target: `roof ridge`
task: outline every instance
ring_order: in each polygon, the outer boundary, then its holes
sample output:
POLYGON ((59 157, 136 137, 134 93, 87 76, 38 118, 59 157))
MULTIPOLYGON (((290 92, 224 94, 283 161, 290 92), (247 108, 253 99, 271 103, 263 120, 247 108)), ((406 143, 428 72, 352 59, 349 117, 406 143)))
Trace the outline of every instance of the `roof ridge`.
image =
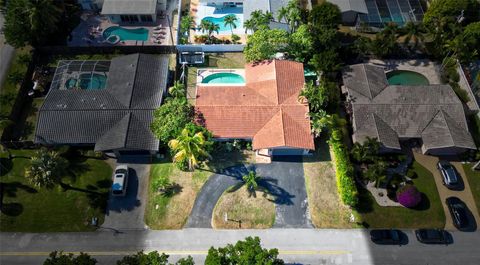
POLYGON ((268 123, 272 120, 274 116, 278 114, 279 111, 275 111, 277 112, 273 112, 273 113, 266 121, 258 131, 256 132, 255 133, 252 138, 254 138, 258 133, 259 132, 263 130, 268 123))
POLYGON ((365 79, 367 83, 368 92, 369 96, 367 94, 367 96, 371 101, 374 97, 372 95, 370 87, 369 77, 368 79, 367 73, 365 68, 367 64, 362 64, 362 68, 364 72, 365 76, 365 79))
POLYGON ((280 114, 281 123, 282 133, 282 141, 284 146, 286 146, 285 128, 285 124, 283 116, 284 114, 283 108, 281 106, 280 108, 280 112, 279 110, 280 114))
POLYGON ((273 61, 274 63, 273 68, 275 79, 273 80, 275 84, 276 103, 278 105, 280 105, 279 96, 278 86, 277 65, 277 61, 275 58, 273 61))
POLYGON ((129 101, 128 108, 132 108, 132 104, 133 96, 135 90, 135 86, 137 79, 139 68, 140 57, 140 53, 137 53, 135 54, 137 58, 136 59, 136 65, 135 74, 133 78, 132 88, 131 95, 129 101))

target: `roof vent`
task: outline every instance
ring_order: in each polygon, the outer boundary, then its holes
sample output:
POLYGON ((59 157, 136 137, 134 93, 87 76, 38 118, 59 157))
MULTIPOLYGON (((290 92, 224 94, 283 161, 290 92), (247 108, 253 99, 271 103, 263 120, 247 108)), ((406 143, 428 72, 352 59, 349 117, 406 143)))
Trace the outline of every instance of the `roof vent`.
POLYGON ((135 65, 133 63, 129 66, 134 67, 135 65))
POLYGON ((96 97, 94 97, 91 99, 95 101, 96 99, 96 97))
POLYGON ((85 102, 85 99, 81 99, 81 102, 85 102))
POLYGON ((100 108, 105 109, 106 109, 106 107, 104 103, 102 103, 101 105, 100 103, 100 108))

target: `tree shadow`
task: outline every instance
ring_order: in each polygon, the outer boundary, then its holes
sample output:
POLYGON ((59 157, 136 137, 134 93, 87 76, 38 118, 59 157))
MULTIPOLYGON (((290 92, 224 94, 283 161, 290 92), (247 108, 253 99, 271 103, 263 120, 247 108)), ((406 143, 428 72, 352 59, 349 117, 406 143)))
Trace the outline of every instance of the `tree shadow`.
POLYGON ((359 202, 355 209, 358 213, 363 214, 369 213, 373 211, 373 204, 376 203, 372 197, 372 196, 369 191, 364 188, 357 185, 358 191, 358 196, 359 202))
POLYGON ((86 163, 78 161, 79 160, 74 160, 70 162, 68 170, 68 177, 73 183, 76 182, 78 176, 79 176, 87 172, 91 169, 90 165, 86 163))
POLYGON ((11 171, 13 167, 13 163, 12 160, 7 158, 1 157, 0 160, 0 176, 3 176, 7 174, 11 171))
POLYGON ((411 208, 411 209, 419 211, 426 211, 426 210, 430 209, 431 204, 429 198, 425 195, 427 194, 421 193, 421 202, 416 206, 411 208))
POLYGON ((12 216, 14 217, 19 216, 22 212, 23 214, 23 205, 19 203, 11 203, 3 204, 3 202, 0 208, 1 213, 2 213, 8 216, 12 216))
POLYGON ((13 198, 17 196, 17 191, 22 190, 28 193, 35 193, 39 192, 36 189, 17 181, 13 181, 15 182, 1 182, 0 184, 0 188, 2 196, 7 196, 13 198))
POLYGON ((259 182, 258 185, 261 187, 265 188, 265 190, 269 195, 273 196, 274 199, 270 199, 268 200, 278 205, 292 205, 294 204, 292 200, 295 196, 291 194, 281 187, 277 185, 278 181, 277 179, 271 178, 267 178, 263 177, 259 182))
POLYGON ((177 194, 181 193, 183 191, 183 187, 177 183, 173 183, 166 187, 162 194, 163 196, 168 197, 172 197, 177 194))

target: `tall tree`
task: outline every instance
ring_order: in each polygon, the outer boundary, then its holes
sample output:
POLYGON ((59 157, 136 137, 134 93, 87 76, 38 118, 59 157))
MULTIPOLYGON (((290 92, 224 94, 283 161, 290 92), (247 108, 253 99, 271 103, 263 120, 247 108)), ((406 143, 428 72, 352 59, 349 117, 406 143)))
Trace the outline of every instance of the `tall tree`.
POLYGON ((174 154, 173 159, 174 163, 187 163, 189 170, 194 170, 198 165, 200 161, 209 157, 208 149, 211 144, 211 140, 207 139, 202 131, 195 131, 190 129, 186 127, 182 131, 179 136, 175 139, 170 140, 168 144, 174 154))
POLYGON ((311 56, 314 52, 314 39, 309 29, 308 25, 300 25, 294 33, 290 34, 289 42, 288 47, 288 51, 289 57, 293 57, 297 61, 304 63, 309 58, 311 58, 311 56))
POLYGON ((48 151, 45 147, 35 152, 31 159, 31 164, 25 171, 25 176, 29 182, 36 186, 40 187, 51 188, 56 184, 60 183, 61 179, 65 174, 68 167, 68 161, 62 157, 61 157, 59 153, 55 151, 48 151))
POLYGON ((254 264, 283 265, 284 261, 278 258, 279 253, 277 249, 270 249, 270 250, 262 248, 259 237, 251 238, 253 237, 248 237, 243 241, 238 241, 235 245, 229 244, 225 247, 216 249, 212 246, 209 250, 205 261, 205 265, 214 265, 237 264, 241 265, 254 264))
POLYGON ((53 0, 16 0, 14 1, 9 1, 5 19, 4 31, 5 37, 8 43, 16 47, 22 47, 27 44, 35 46, 42 45, 49 39, 50 35, 56 32, 63 12, 56 5, 53 0))
POLYGON ((234 14, 230 14, 224 17, 224 26, 229 26, 231 30, 232 35, 234 27, 235 29, 237 28, 237 24, 235 23, 239 20, 238 19, 234 14))
POLYGON ((189 16, 183 16, 181 20, 180 31, 181 38, 180 41, 184 44, 188 43, 188 42, 190 31, 194 26, 195 23, 193 17, 189 16))
POLYGON ((309 15, 309 21, 313 27, 324 27, 336 29, 341 22, 341 14, 340 10, 338 6, 327 1, 323 1, 322 3, 313 7, 309 15))
MULTIPOLYGON (((164 253, 160 254, 156 251, 145 253, 141 251, 135 254, 126 256, 121 259, 122 260, 117 261, 117 265, 174 265, 170 263, 168 261, 169 255, 164 253)), ((194 265, 193 259, 190 255, 186 258, 183 258, 177 261, 175 265, 194 265)))
POLYGON ((55 251, 50 253, 48 258, 44 261, 43 265, 93 265, 97 264, 97 260, 85 253, 80 253, 80 255, 76 256, 75 257, 72 253, 66 254, 62 252, 60 252, 55 251))
POLYGON ((377 57, 384 58, 389 57, 395 54, 398 54, 398 44, 397 42, 399 31, 398 25, 395 23, 388 23, 381 32, 377 33, 375 38, 372 43, 373 52, 377 57))
POLYGON ((251 35, 247 38, 247 44, 244 50, 245 58, 248 62, 256 62, 272 58, 278 52, 285 51, 288 43, 288 34, 285 30, 275 29, 261 29, 256 31, 251 35))
POLYGON ((163 144, 167 144, 170 140, 175 138, 179 135, 181 131, 191 120, 193 116, 193 107, 189 104, 185 98, 174 98, 167 101, 154 111, 154 118, 152 123, 150 127, 153 133, 163 144))

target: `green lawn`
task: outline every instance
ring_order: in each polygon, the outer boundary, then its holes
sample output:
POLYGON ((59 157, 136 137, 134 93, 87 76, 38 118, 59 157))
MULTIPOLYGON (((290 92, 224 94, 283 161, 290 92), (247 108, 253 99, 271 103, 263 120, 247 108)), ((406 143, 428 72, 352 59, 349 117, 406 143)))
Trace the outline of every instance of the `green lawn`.
POLYGON ((445 215, 433 176, 430 172, 415 161, 412 167, 417 173, 419 178, 414 179, 414 184, 420 192, 425 195, 421 204, 415 209, 410 209, 402 207, 382 207, 377 204, 371 194, 367 191, 363 189, 360 190, 360 204, 356 212, 357 222, 362 223, 365 227, 376 228, 419 228, 423 227, 434 228, 443 228, 445 224, 445 215))
POLYGON ((478 210, 480 215, 480 171, 474 171, 470 168, 475 164, 472 163, 468 163, 470 164, 464 164, 463 167, 474 198, 478 210))
POLYGON ((37 232, 90 231, 95 229, 87 225, 93 216, 99 217, 99 224, 103 223, 104 217, 104 211, 108 197, 108 192, 110 187, 112 170, 108 164, 101 160, 83 158, 79 161, 72 163, 69 167, 72 173, 62 181, 72 187, 65 191, 59 186, 49 190, 42 188, 38 188, 28 183, 24 177, 24 172, 30 162, 29 158, 33 154, 33 150, 11 150, 12 154, 16 157, 10 165, 3 154, 2 167, 0 178, 3 188, 3 205, 0 217, 0 231, 37 232))

